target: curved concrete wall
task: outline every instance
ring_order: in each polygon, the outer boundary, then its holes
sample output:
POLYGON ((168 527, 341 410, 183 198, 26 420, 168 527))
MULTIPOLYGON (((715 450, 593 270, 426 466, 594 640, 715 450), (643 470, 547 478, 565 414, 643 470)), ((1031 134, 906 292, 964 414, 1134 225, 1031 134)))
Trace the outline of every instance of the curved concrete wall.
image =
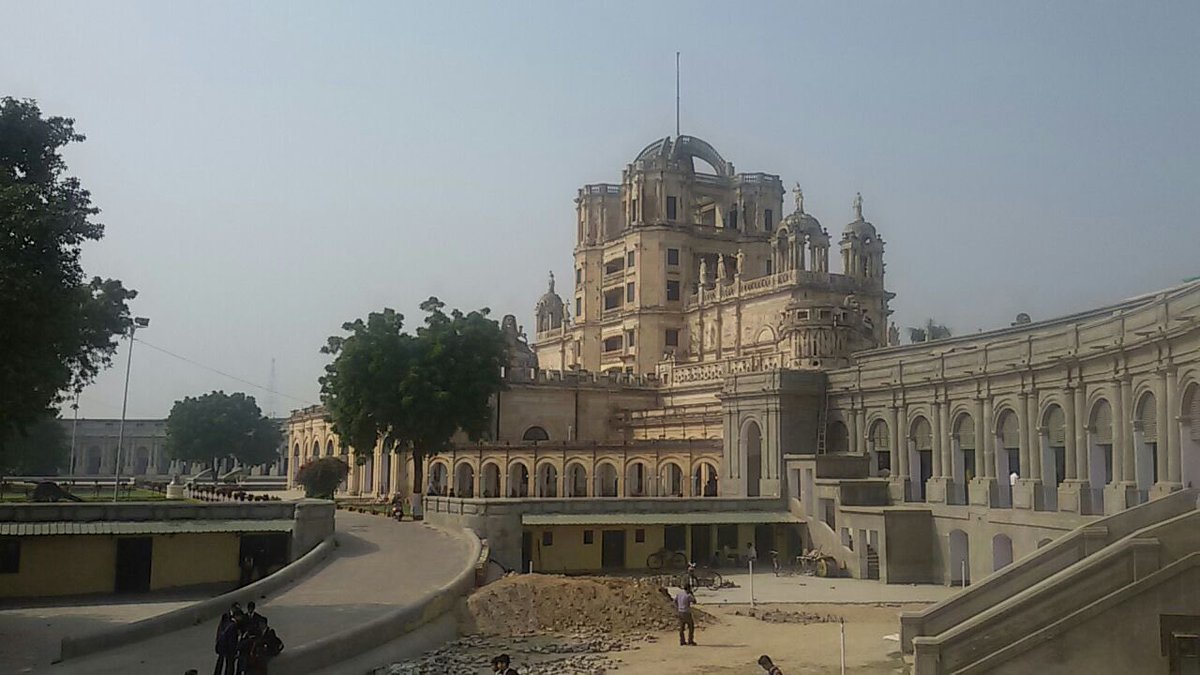
POLYGON ((270 664, 273 675, 302 675, 350 662, 360 663, 364 654, 374 652, 385 658, 390 644, 415 634, 428 624, 435 623, 440 627, 438 633, 443 634, 445 630, 445 617, 452 614, 459 601, 475 588, 476 565, 482 549, 482 542, 472 531, 463 529, 456 534, 469 538, 471 551, 462 568, 451 581, 412 602, 376 619, 284 652, 270 664))
POLYGON ((244 601, 248 597, 256 598, 268 596, 305 575, 326 559, 335 546, 334 539, 330 536, 298 560, 271 575, 233 591, 172 611, 111 629, 79 637, 64 637, 61 642, 60 661, 126 645, 196 625, 219 616, 234 602, 244 601))

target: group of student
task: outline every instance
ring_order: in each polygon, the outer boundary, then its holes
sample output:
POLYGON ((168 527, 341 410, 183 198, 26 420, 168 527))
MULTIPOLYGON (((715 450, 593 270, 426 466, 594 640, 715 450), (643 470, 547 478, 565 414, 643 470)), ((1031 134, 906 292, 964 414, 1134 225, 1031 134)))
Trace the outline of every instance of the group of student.
MULTIPOLYGON (((684 584, 683 589, 675 596, 674 601, 678 619, 679 640, 681 646, 697 646, 694 639, 695 625, 692 607, 697 603, 691 584, 684 584)), ((779 667, 775 665, 770 657, 764 654, 760 656, 757 662, 760 667, 770 675, 784 675, 779 667)))
POLYGON ((243 611, 239 603, 233 603, 229 610, 221 616, 216 632, 215 649, 217 657, 213 675, 267 675, 269 661, 283 651, 283 642, 269 626, 265 616, 257 612, 255 604, 252 600, 243 611))

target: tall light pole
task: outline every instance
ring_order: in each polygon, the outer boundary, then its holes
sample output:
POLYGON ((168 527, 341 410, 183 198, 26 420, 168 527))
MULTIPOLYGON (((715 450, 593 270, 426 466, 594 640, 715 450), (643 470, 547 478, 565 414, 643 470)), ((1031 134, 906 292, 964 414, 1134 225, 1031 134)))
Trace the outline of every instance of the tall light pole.
POLYGON ((74 413, 74 418, 72 430, 70 457, 70 462, 68 474, 74 477, 76 460, 75 461, 78 414, 80 392, 77 390, 75 400, 72 406, 74 413))
POLYGON ((149 325, 149 319, 144 317, 135 317, 129 331, 129 348, 121 417, 119 428, 118 443, 116 450, 116 457, 114 479, 114 492, 113 501, 117 503, 119 492, 119 482, 121 470, 121 459, 123 440, 123 432, 125 424, 133 345, 136 329, 140 327, 144 328, 149 325))

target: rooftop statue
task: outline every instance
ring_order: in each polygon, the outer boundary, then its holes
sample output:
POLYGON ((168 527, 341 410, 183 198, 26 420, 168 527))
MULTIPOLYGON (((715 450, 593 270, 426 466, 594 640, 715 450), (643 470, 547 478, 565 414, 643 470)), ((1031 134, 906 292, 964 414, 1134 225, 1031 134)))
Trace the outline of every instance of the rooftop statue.
POLYGON ((549 274, 548 293, 555 293, 555 280, 553 271, 550 271, 549 274))
POLYGON ((802 189, 798 181, 792 191, 794 195, 796 207, 796 212, 803 214, 804 212, 804 197, 802 189))
POLYGON ((856 192, 856 196, 853 202, 853 206, 856 218, 859 222, 864 220, 862 209, 863 203, 861 192, 856 192))

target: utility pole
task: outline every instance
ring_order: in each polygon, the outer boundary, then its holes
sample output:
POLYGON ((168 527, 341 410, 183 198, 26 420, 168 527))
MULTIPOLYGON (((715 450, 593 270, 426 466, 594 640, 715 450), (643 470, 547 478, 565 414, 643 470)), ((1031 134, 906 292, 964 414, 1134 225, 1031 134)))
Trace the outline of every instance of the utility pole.
POLYGON ((78 415, 80 392, 77 390, 75 400, 72 406, 74 413, 74 418, 72 430, 70 454, 70 462, 68 472, 69 475, 74 476, 76 464, 76 446, 78 415))
POLYGON ((133 347, 135 332, 138 327, 147 327, 150 319, 143 317, 135 317, 130 327, 129 338, 129 348, 121 417, 119 428, 114 477, 114 485, 113 502, 118 502, 120 480, 123 438, 123 433, 126 419, 127 403, 133 347))

